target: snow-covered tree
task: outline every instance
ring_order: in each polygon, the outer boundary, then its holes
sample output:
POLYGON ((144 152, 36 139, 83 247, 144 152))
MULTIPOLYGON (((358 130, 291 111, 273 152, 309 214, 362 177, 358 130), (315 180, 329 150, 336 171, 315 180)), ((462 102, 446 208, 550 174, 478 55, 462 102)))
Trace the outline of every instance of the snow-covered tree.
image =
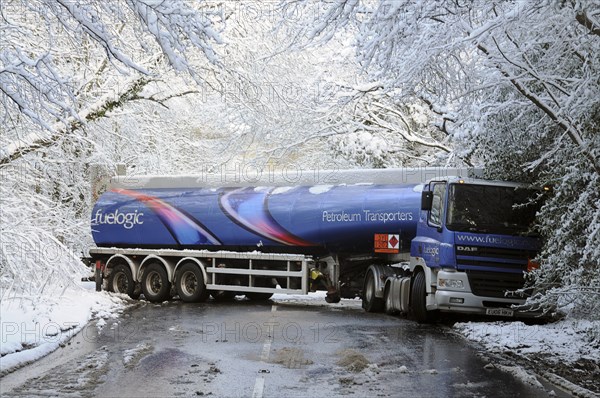
POLYGON ((451 137, 446 130, 445 121, 429 109, 428 104, 416 98, 403 98, 392 90, 384 90, 379 81, 340 89, 337 95, 338 102, 324 111, 330 121, 330 130, 336 133, 331 139, 333 149, 343 157, 354 160, 357 165, 376 167, 404 167, 433 165, 470 164, 469 159, 460 159, 455 156, 451 137))
POLYGON ((167 136, 153 136, 137 126, 121 129, 119 123, 107 122, 107 117, 123 112, 133 114, 141 101, 150 105, 136 117, 147 120, 146 128, 160 124, 156 109, 166 107, 169 100, 190 93, 183 79, 202 84, 206 74, 219 68, 215 47, 221 43, 222 15, 208 4, 179 1, 164 2, 136 0, 115 2, 93 1, 76 2, 55 0, 0 2, 0 191, 0 284, 2 296, 12 294, 33 297, 59 292, 67 286, 81 266, 78 258, 89 241, 90 165, 96 163, 112 170, 116 162, 139 163, 158 158, 167 140, 167 136))
MULTIPOLYGON (((426 165, 472 165, 470 150, 460 152, 454 151, 454 138, 452 132, 456 115, 452 110, 442 107, 428 95, 414 91, 405 83, 399 84, 390 78, 399 75, 382 66, 388 73, 382 73, 368 61, 363 40, 382 40, 390 21, 374 26, 376 18, 369 22, 367 18, 375 12, 376 4, 368 2, 364 5, 356 1, 325 3, 284 1, 281 6, 289 14, 297 16, 294 23, 279 27, 287 32, 289 49, 319 48, 335 43, 345 64, 351 66, 339 70, 333 67, 326 85, 331 88, 333 102, 320 110, 322 120, 327 120, 326 130, 333 152, 357 165, 379 167, 426 165), (349 50, 353 45, 355 49, 355 55, 349 50)), ((383 6, 392 7, 391 16, 395 12, 395 3, 383 6)), ((386 43, 391 42, 387 37, 386 43)))
POLYGON ((190 64, 190 53, 194 50, 200 51, 213 65, 217 60, 213 45, 221 40, 215 28, 214 18, 208 10, 201 12, 183 1, 166 2, 144 1, 103 2, 99 1, 80 2, 40 0, 4 2, 1 15, 0 94, 2 105, 0 117, 3 121, 2 150, 0 162, 5 163, 42 145, 48 145, 61 135, 69 134, 87 121, 94 120, 113 108, 137 96, 146 83, 157 77, 160 70, 168 64, 176 70, 187 73, 200 82, 203 76, 190 64))

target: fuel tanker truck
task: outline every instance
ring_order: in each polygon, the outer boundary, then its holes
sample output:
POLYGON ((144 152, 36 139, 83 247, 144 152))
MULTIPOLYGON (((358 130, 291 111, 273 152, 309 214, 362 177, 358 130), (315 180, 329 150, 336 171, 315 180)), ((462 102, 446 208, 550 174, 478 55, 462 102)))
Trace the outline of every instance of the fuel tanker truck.
POLYGON ((244 180, 224 176, 212 182, 204 176, 115 176, 96 202, 91 215, 92 234, 96 247, 90 249, 90 259, 95 263, 97 287, 157 302, 176 296, 186 302, 201 302, 212 296, 216 301, 242 294, 252 300, 266 300, 274 294, 306 294, 311 290, 326 290, 328 303, 359 296, 367 312, 409 313, 419 322, 431 321, 441 312, 530 317, 537 313, 514 308, 525 303, 523 291, 525 273, 532 269, 540 243, 530 229, 540 201, 541 191, 520 184, 480 179, 481 170, 467 169, 424 168, 306 172, 301 176, 244 180))

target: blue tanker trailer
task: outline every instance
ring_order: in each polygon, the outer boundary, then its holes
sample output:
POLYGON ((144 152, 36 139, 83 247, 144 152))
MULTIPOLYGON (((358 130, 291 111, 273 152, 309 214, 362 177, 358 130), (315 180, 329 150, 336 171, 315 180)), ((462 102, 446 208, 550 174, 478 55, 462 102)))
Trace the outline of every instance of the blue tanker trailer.
POLYGON ((411 184, 383 185, 358 184, 354 185, 329 185, 286 187, 254 187, 209 189, 203 188, 172 188, 134 190, 117 188, 103 194, 94 207, 92 215, 93 237, 98 247, 116 247, 198 249, 262 250, 306 253, 311 254, 368 252, 373 246, 373 238, 376 233, 398 233, 406 248, 415 234, 419 215, 422 185, 411 184))
POLYGON ((412 312, 419 321, 428 321, 439 311, 475 312, 496 315, 534 315, 523 311, 515 312, 510 306, 523 303, 523 297, 507 297, 506 293, 523 287, 523 275, 540 246, 536 239, 527 235, 535 210, 534 192, 517 184, 466 178, 471 171, 448 169, 405 169, 337 172, 335 181, 297 181, 292 185, 288 179, 242 184, 238 182, 211 182, 195 177, 157 177, 115 178, 95 204, 91 216, 92 234, 97 247, 89 251, 108 289, 137 297, 142 293, 150 301, 161 301, 175 295, 186 301, 203 301, 210 294, 216 299, 230 298, 236 294, 244 294, 251 299, 267 299, 274 293, 306 293, 309 289, 326 288, 328 302, 339 301, 340 297, 361 297, 367 311, 412 312))

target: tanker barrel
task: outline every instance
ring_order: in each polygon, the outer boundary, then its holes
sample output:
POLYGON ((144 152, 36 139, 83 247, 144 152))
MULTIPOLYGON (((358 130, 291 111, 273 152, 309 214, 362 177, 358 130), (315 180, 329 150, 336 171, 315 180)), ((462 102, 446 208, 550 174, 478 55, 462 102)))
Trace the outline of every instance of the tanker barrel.
POLYGON ((193 188, 195 187, 135 189, 114 188, 102 195, 92 212, 92 233, 95 243, 99 246, 180 248, 198 249, 202 248, 241 247, 245 250, 254 250, 258 248, 277 247, 284 251, 295 250, 310 253, 326 250, 330 252, 342 251, 361 252, 373 250, 375 234, 392 234, 400 247, 406 249, 415 232, 420 212, 422 184, 397 184, 343 183, 335 185, 279 187, 193 188))

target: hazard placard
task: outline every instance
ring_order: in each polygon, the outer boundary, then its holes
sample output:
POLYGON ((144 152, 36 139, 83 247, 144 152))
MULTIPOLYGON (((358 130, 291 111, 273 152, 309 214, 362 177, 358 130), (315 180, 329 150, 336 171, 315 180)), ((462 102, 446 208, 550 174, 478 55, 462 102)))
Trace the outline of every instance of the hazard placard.
POLYGON ((399 253, 400 249, 400 245, 399 234, 375 234, 374 241, 374 251, 377 253, 399 253))

